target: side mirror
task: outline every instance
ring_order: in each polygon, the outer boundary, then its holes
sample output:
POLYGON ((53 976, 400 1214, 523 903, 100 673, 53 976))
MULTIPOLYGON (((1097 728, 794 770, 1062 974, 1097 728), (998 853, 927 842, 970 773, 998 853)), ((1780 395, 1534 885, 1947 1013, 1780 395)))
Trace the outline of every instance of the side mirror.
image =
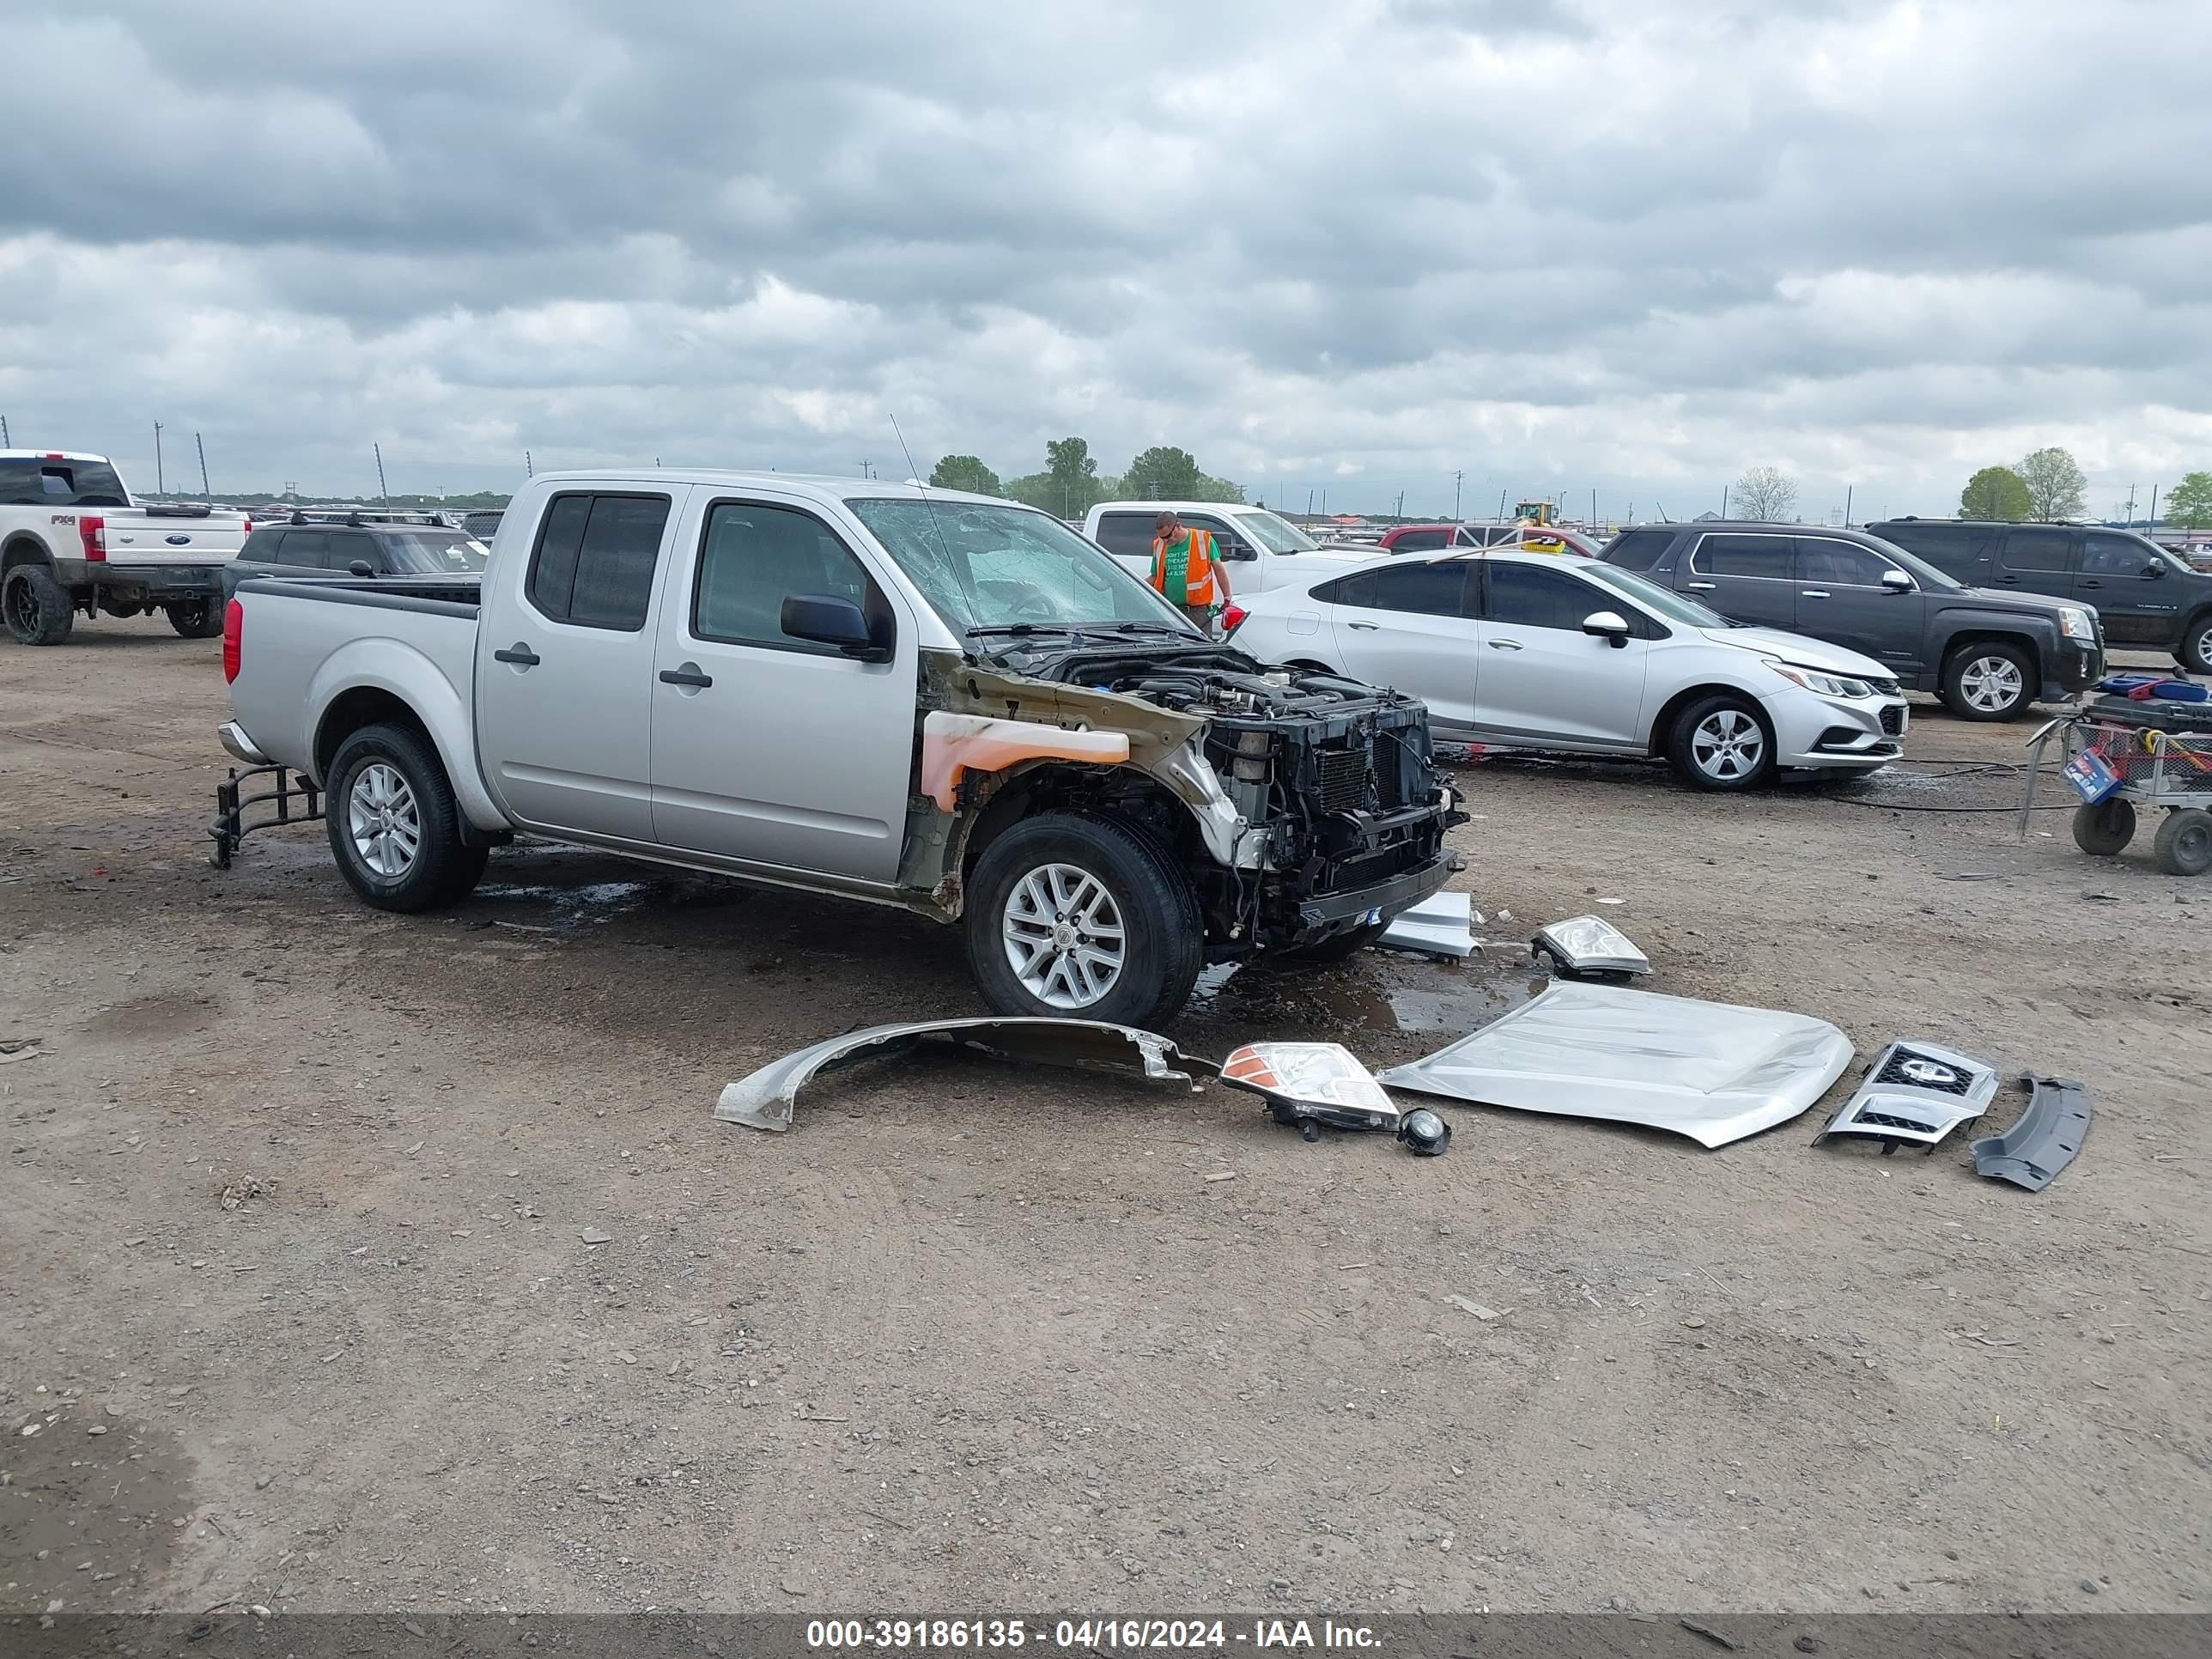
POLYGON ((844 654, 866 660, 884 660, 891 655, 890 647, 875 641, 860 607, 848 598, 822 595, 789 595, 782 600, 780 620, 782 632, 789 637, 835 647, 844 654))
POLYGON ((1250 544, 1243 542, 1230 542, 1224 547, 1223 556, 1226 562, 1255 562, 1259 556, 1257 550, 1250 544))
POLYGON ((348 568, 349 574, 356 578, 367 579, 374 577, 375 574, 370 563, 367 560, 356 559, 350 562, 348 568))
POLYGON ((1603 611, 1589 614, 1582 621, 1582 629, 1585 634, 1603 638, 1614 648, 1625 648, 1630 636, 1630 628, 1626 620, 1616 611, 1603 611))
POLYGON ((2142 574, 2148 578, 2162 578, 2166 574, 2166 568, 2163 561, 2158 560, 2151 560, 2146 563, 2142 574))
POLYGON ((1902 593, 1914 591, 1914 583, 1905 573, 1893 568, 1885 570, 1881 578, 1881 586, 1888 592, 1902 593))

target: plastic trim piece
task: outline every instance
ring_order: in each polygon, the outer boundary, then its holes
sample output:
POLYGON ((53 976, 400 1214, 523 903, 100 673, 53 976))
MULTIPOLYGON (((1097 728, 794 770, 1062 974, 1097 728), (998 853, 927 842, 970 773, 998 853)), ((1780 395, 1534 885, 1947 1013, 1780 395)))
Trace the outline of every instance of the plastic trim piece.
POLYGON ((1478 949, 1471 930, 1484 920, 1474 908, 1470 894, 1440 890, 1398 914, 1375 942, 1378 947, 1404 950, 1454 960, 1464 960, 1478 949))
POLYGON ((1860 1136, 1881 1139, 1885 1156, 1907 1143, 1921 1146, 1928 1154, 1958 1125, 1981 1116, 1995 1097, 2000 1080, 1996 1070, 1987 1063, 1917 1038, 1893 1041, 1869 1064, 1858 1089, 1824 1127, 1816 1142, 1835 1136, 1860 1136))
POLYGON ((983 1017, 880 1025, 844 1034, 792 1053, 724 1087, 714 1109, 715 1118, 779 1133, 790 1128, 798 1092, 817 1075, 869 1058, 902 1056, 924 1042, 1011 1060, 1101 1071, 1145 1081, 1198 1085, 1189 1073, 1175 1068, 1176 1063, 1215 1066, 1182 1055, 1170 1039, 1134 1027, 1078 1019, 983 1017))
POLYGON ((2043 1189, 2075 1159, 2085 1139, 2092 1116, 2089 1093, 2081 1081, 2028 1074, 2022 1079, 2029 1091, 2029 1101, 2009 1130, 1979 1139, 1969 1144, 1978 1176, 2009 1182, 2032 1192, 2043 1189))

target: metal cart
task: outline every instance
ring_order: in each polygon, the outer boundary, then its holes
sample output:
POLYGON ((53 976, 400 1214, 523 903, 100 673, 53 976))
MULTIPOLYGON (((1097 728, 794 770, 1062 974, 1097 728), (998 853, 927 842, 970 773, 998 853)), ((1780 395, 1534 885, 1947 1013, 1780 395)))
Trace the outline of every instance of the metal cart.
POLYGON ((2046 724, 2030 738, 2031 757, 2017 833, 2025 841, 2040 774, 2055 745, 2057 769, 2083 800, 2073 817, 2073 836, 2083 852, 2114 857, 2128 846, 2136 827, 2138 808, 2161 808, 2166 815, 2157 829, 2153 856, 2159 868, 2171 874, 2197 876, 2212 869, 2212 705, 2105 698, 2046 724))

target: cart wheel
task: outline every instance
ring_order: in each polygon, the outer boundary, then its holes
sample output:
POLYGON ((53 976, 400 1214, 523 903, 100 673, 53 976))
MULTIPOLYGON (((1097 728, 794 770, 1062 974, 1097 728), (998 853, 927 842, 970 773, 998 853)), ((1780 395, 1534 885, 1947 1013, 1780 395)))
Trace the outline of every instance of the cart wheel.
POLYGON ((2154 860, 2160 870, 2174 875, 2197 876, 2212 868, 2212 811, 2192 808, 2171 811, 2159 828, 2154 844, 2154 860))
POLYGON ((2077 807, 2073 817, 2073 836, 2081 851, 2099 856, 2115 856, 2128 846, 2136 829, 2136 813, 2130 802, 2117 797, 2077 807))

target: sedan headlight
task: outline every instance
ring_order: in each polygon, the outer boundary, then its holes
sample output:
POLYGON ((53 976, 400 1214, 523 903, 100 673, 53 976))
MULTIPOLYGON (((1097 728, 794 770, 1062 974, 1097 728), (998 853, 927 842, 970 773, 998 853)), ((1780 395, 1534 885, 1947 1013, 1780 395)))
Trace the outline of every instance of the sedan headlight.
POLYGON ((1863 680, 1834 675, 1771 659, 1765 659, 1767 666, 1778 674, 1800 686, 1823 696, 1851 699, 1866 698, 1875 695, 1874 688, 1863 680))
POLYGON ((2066 605, 2059 607, 2060 625, 2063 635, 2070 639, 2093 641, 2095 637, 2094 622, 2090 611, 2082 607, 2066 605))

